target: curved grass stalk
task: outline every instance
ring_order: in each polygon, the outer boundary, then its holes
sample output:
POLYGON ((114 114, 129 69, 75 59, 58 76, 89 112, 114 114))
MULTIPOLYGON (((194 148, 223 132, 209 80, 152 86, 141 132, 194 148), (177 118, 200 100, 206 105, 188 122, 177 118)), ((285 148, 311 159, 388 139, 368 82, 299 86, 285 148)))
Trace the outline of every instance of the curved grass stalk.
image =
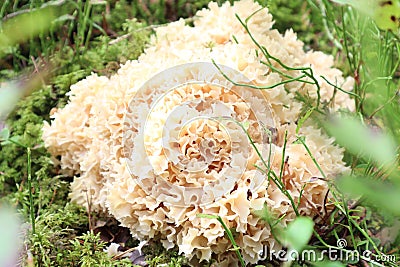
POLYGON ((349 91, 347 91, 336 85, 332 83, 323 76, 320 76, 323 80, 336 89, 346 94, 350 95, 359 99, 363 99, 357 94, 349 91))
POLYGON ((216 215, 207 214, 199 213, 201 214, 197 214, 196 217, 201 218, 216 219, 223 227, 228 237, 234 248, 233 249, 238 257, 240 263, 242 267, 246 267, 246 265, 242 256, 240 252, 240 246, 238 246, 235 240, 231 231, 224 222, 221 217, 216 215))
MULTIPOLYGON (((293 77, 289 76, 291 81, 298 81, 305 77, 309 78, 314 82, 306 82, 313 84, 317 87, 317 108, 320 103, 321 96, 320 95, 320 86, 313 74, 313 71, 311 67, 292 67, 285 64, 279 59, 271 55, 266 48, 259 43, 252 34, 248 26, 248 21, 257 13, 263 9, 259 9, 251 14, 248 18, 247 17, 243 23, 242 19, 236 14, 234 14, 247 33, 255 45, 260 49, 264 56, 267 60, 270 65, 266 65, 270 67, 272 66, 271 59, 278 63, 280 66, 289 71, 300 71, 304 75, 297 77, 293 77)), ((274 68, 274 70, 285 77, 288 77, 281 72, 274 68)))
POLYGON ((286 80, 283 81, 269 86, 258 86, 250 84, 243 83, 239 83, 234 81, 223 72, 222 70, 212 58, 212 62, 214 65, 223 76, 223 77, 236 86, 247 87, 249 88, 261 90, 272 89, 278 86, 296 81, 300 81, 303 78, 307 76, 305 75, 303 75, 299 77, 286 80))

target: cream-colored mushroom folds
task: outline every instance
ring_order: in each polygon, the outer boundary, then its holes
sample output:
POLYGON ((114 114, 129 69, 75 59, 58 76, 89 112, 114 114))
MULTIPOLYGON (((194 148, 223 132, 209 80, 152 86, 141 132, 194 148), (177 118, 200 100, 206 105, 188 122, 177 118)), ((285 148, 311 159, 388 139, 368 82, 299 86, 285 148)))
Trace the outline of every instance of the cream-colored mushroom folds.
MULTIPOLYGON (((153 77, 139 89, 129 105, 125 117, 123 148, 127 165, 132 176, 146 194, 155 198, 157 202, 165 205, 186 207, 195 206, 204 207, 229 193, 240 183, 242 175, 246 172, 249 158, 253 152, 247 132, 254 143, 260 146, 259 150, 269 150, 273 147, 267 144, 269 129, 275 129, 275 125, 269 105, 262 92, 242 85, 252 83, 239 72, 224 66, 215 67, 212 63, 196 62, 170 68, 153 77), (230 78, 242 86, 236 86, 230 81, 224 78, 224 74, 230 78)), ((257 190, 255 182, 251 190, 257 190)), ((266 153, 271 159, 272 151, 266 153)))
MULTIPOLYGON (((316 216, 325 215, 325 198, 328 191, 327 181, 319 179, 322 175, 302 144, 297 142, 296 125, 303 105, 294 98, 297 92, 317 100, 317 87, 310 83, 294 82, 282 83, 289 75, 295 77, 301 75, 300 71, 287 71, 273 61, 274 67, 280 69, 281 74, 261 63, 263 56, 235 15, 245 19, 255 13, 247 22, 253 37, 273 55, 290 67, 311 67, 319 84, 319 96, 333 111, 342 108, 353 109, 352 102, 348 95, 330 85, 322 77, 346 90, 352 90, 353 80, 344 78, 339 70, 332 67, 333 61, 331 57, 319 52, 303 52, 303 45, 291 30, 282 35, 272 28, 273 22, 268 10, 249 0, 219 5, 210 2, 209 8, 198 12, 193 27, 181 20, 156 29, 150 45, 139 58, 122 66, 116 75, 109 78, 92 75, 72 86, 69 104, 52 114, 52 124, 44 123, 43 138, 49 150, 64 171, 75 176, 71 189, 71 200, 82 205, 91 205, 92 209, 106 211, 131 230, 133 237, 142 240, 159 239, 166 248, 178 247, 179 251, 195 262, 215 258, 220 266, 237 262, 229 240, 225 239, 223 227, 213 219, 197 218, 196 214, 203 213, 221 216, 229 228, 236 230, 236 241, 241 247, 244 260, 251 263, 259 261, 264 248, 279 249, 280 245, 275 240, 268 226, 251 211, 260 209, 266 204, 278 216, 285 215, 281 222, 284 226, 296 217, 290 201, 266 175, 269 169, 279 175, 303 215, 316 216), (259 90, 253 86, 270 86, 281 83, 271 89, 259 90), (230 81, 248 86, 237 86, 230 81)), ((342 160, 342 150, 334 145, 333 141, 313 125, 304 124, 299 132, 327 178, 331 178, 348 170, 342 160)))

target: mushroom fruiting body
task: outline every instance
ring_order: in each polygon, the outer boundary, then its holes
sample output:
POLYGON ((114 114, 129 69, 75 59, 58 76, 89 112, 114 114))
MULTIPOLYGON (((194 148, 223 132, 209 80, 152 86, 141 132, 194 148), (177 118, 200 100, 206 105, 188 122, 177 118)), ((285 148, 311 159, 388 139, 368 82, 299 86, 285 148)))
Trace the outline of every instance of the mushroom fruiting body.
MULTIPOLYGON (((328 84, 321 76, 347 90, 352 90, 353 79, 344 79, 341 72, 333 67, 332 57, 319 52, 303 52, 303 45, 291 30, 282 35, 272 29, 273 21, 267 9, 263 9, 251 0, 245 0, 233 4, 225 3, 220 7, 215 3, 210 3, 209 8, 199 11, 192 27, 181 20, 156 29, 150 45, 138 59, 125 63, 113 77, 100 77, 94 74, 71 86, 69 104, 53 114, 51 124, 45 123, 42 134, 45 144, 53 156, 61 156, 59 163, 64 171, 75 176, 71 189, 71 199, 81 205, 91 205, 92 209, 107 211, 129 229, 134 237, 141 240, 159 239, 166 248, 179 247, 179 251, 194 260, 208 260, 215 256, 221 265, 237 261, 221 225, 211 219, 195 217, 200 213, 220 215, 229 227, 237 232, 236 239, 246 262, 256 263, 264 246, 275 250, 280 248, 264 221, 252 213, 266 205, 278 216, 285 214, 281 222, 284 226, 296 217, 288 199, 258 167, 264 165, 254 147, 258 148, 264 158, 270 161, 271 170, 279 174, 281 170, 283 154, 287 160, 282 175, 286 188, 297 203, 301 188, 305 188, 298 209, 301 214, 309 216, 324 215, 324 199, 328 190, 327 182, 317 178, 323 176, 302 144, 296 143, 296 122, 299 118, 302 104, 295 100, 295 91, 317 99, 317 86, 297 81, 280 85, 268 90, 259 90, 236 86, 228 81, 213 67, 212 60, 224 68, 233 80, 238 79, 252 85, 269 86, 282 82, 286 78, 261 63, 262 55, 234 14, 244 19, 252 15, 247 24, 252 36, 273 55, 290 67, 310 66, 319 82, 321 101, 331 101, 331 109, 346 108, 353 109, 352 102, 348 95, 328 84), (252 147, 241 125, 247 130, 255 143, 252 147), (268 140, 262 136, 265 129, 271 134, 268 140)), ((331 178, 348 170, 342 160, 343 151, 334 145, 333 141, 312 125, 305 124, 297 134, 305 137, 305 142, 326 176, 331 178)), ((300 71, 288 71, 275 64, 283 73, 296 77, 300 71)))

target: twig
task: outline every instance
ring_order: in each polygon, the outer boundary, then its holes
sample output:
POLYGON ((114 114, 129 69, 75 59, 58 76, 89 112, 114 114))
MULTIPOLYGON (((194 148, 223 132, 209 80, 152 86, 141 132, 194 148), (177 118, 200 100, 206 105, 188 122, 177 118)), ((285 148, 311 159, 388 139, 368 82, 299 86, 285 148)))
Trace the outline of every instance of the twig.
POLYGON ((32 56, 31 55, 31 59, 34 66, 35 70, 38 75, 38 76, 41 81, 43 86, 47 85, 46 84, 43 78, 43 77, 40 72, 39 69, 38 65, 37 65, 34 57, 32 56))
POLYGON ((60 6, 64 4, 67 0, 55 0, 47 3, 42 4, 39 8, 26 9, 20 10, 17 11, 6 15, 2 18, 3 22, 7 20, 17 16, 23 14, 31 12, 51 6, 60 6))

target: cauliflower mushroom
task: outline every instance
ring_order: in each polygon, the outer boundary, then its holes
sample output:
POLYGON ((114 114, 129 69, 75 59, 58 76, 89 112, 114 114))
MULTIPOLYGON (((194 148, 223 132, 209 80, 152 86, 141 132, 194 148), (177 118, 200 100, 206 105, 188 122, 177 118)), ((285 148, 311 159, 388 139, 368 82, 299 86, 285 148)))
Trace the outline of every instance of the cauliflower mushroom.
MULTIPOLYGON (((284 226, 296 217, 289 200, 259 168, 263 163, 257 152, 270 161, 270 169, 279 174, 283 153, 287 159, 282 176, 286 188, 296 202, 300 196, 298 211, 303 215, 312 216, 325 213, 324 200, 328 190, 327 182, 316 178, 322 176, 302 144, 296 144, 296 124, 303 104, 295 100, 295 91, 317 99, 317 86, 297 81, 279 85, 267 90, 257 90, 233 85, 210 63, 213 59, 232 80, 258 86, 269 86, 283 82, 286 78, 260 62, 263 56, 235 15, 243 19, 252 15, 248 27, 253 37, 273 55, 290 67, 310 66, 320 83, 319 94, 322 101, 332 100, 332 109, 344 108, 353 109, 351 99, 344 92, 334 92, 335 88, 320 77, 321 75, 338 84, 345 90, 352 90, 353 80, 342 76, 341 72, 333 67, 332 57, 319 52, 303 52, 303 45, 291 30, 282 35, 272 28, 272 15, 251 0, 244 0, 232 4, 226 3, 219 7, 216 3, 210 3, 208 8, 198 12, 193 27, 180 20, 156 29, 150 45, 140 57, 121 66, 117 74, 109 78, 93 74, 72 86, 68 104, 53 114, 51 124, 45 123, 43 130, 43 139, 52 156, 60 156, 59 164, 64 171, 75 176, 71 188, 71 200, 82 205, 91 205, 93 209, 106 211, 131 230, 132 236, 140 240, 158 239, 168 249, 177 246, 180 252, 195 262, 216 258, 220 266, 237 263, 234 252, 228 250, 233 246, 225 237, 223 227, 211 219, 196 217, 200 213, 220 215, 229 228, 235 229, 237 242, 247 263, 257 263, 264 246, 276 250, 280 248, 264 221, 251 212, 266 205, 277 215, 285 215, 281 222, 284 226), (243 129, 247 131, 255 144, 251 144, 243 129), (271 135, 265 139, 266 131, 271 135), (300 197, 301 187, 304 191, 300 197)), ((342 159, 344 151, 333 144, 334 140, 326 136, 314 125, 304 125, 298 134, 305 136, 305 142, 328 179, 348 170, 342 159)), ((296 76, 300 72, 281 69, 284 74, 296 76)))

